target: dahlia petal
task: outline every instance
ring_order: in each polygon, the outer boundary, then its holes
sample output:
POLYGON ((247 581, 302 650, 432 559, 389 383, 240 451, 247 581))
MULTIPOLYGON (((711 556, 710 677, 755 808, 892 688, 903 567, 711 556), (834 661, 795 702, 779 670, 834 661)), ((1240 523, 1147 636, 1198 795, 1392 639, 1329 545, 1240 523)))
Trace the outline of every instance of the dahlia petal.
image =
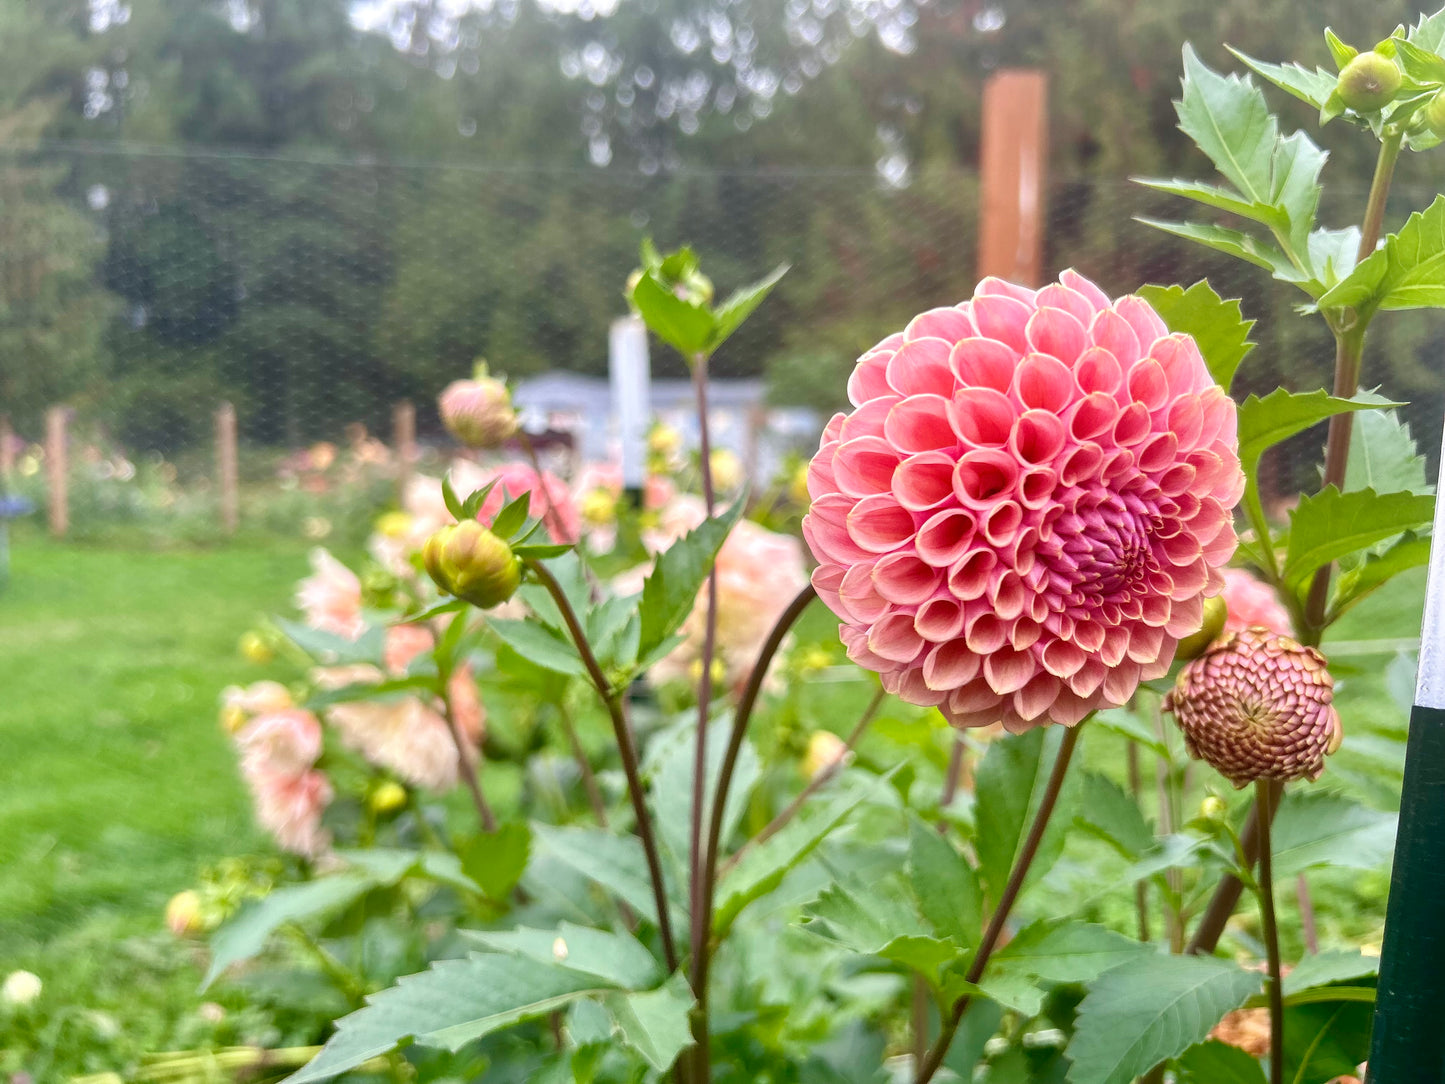
POLYGON ((931 649, 925 658, 922 669, 922 676, 927 687, 933 690, 950 691, 960 687, 974 678, 980 670, 980 658, 963 643, 956 640, 939 644, 931 649))
POLYGON ((1136 296, 1127 296, 1120 299, 1113 305, 1114 311, 1126 321, 1134 331, 1140 343, 1152 343, 1156 340, 1169 334, 1167 327, 1147 302, 1136 296))
POLYGON ((1075 725, 1100 706, 1100 698, 1096 695, 1089 697, 1080 697, 1067 690, 1062 690, 1059 696, 1049 708, 1049 715, 1054 722, 1067 726, 1075 725))
POLYGON ((897 394, 905 396, 928 394, 950 396, 956 383, 949 361, 953 340, 928 337, 911 339, 899 348, 887 364, 886 374, 888 383, 897 394))
POLYGON ((878 594, 891 603, 904 604, 918 604, 930 599, 944 579, 942 569, 931 567, 922 561, 914 553, 896 552, 881 558, 872 568, 871 577, 878 594))
POLYGON ((1102 689, 1104 699, 1115 706, 1124 705, 1134 693, 1140 681, 1140 669, 1138 664, 1126 661, 1108 670, 1102 689))
POLYGON ((1028 341, 1032 348, 1040 353, 1053 356, 1068 365, 1072 364, 1089 343, 1084 324, 1068 312, 1058 308, 1040 308, 1030 317, 1025 330, 1028 341))
POLYGON ((884 427, 884 436, 889 443, 906 454, 943 449, 954 449, 958 441, 947 418, 947 400, 937 395, 913 395, 895 404, 888 414, 884 427))
POLYGON ((954 432, 967 444, 976 447, 1001 447, 1006 444, 1011 433, 1016 412, 1014 406, 1005 395, 992 389, 979 387, 964 387, 955 394, 948 408, 948 416, 954 432))
POLYGON ((997 616, 1004 621, 1010 621, 1018 617, 1023 613, 1026 603, 1026 590, 1020 576, 1013 569, 1007 569, 991 582, 987 595, 997 616))
POLYGON ((1177 460, 1178 442, 1173 432, 1163 432, 1147 438, 1138 451, 1138 468, 1147 473, 1154 474, 1164 471, 1177 460))
POLYGON ((810 577, 810 582, 826 606, 836 614, 840 608, 839 591, 846 572, 841 566, 828 563, 818 565, 813 571, 810 577))
POLYGON ((922 670, 914 668, 902 671, 897 676, 897 682, 893 692, 907 702, 922 706, 939 706, 945 703, 949 694, 948 689, 934 689, 927 685, 922 670))
MULTIPOLYGON (((1099 350, 1085 352, 1076 368, 1076 373, 1082 373, 1086 357, 1091 360, 1091 365, 1100 365, 1099 354, 1115 360, 1114 370, 1122 377, 1120 366, 1131 366, 1142 356, 1142 346, 1133 329, 1125 319, 1111 309, 1106 309, 1094 316, 1089 332, 1089 337, 1099 350)), ((1105 390, 1112 393, 1119 386, 1116 382, 1113 387, 1097 388, 1086 386, 1084 377, 1080 374, 1079 381, 1082 390, 1105 390)))
POLYGON ((972 317, 982 336, 999 340, 1023 353, 1030 349, 1025 327, 1034 311, 1031 306, 1012 297, 999 295, 976 296, 972 304, 972 317))
MULTIPOLYGON (((803 517, 802 533, 811 550, 822 560, 846 566, 857 560, 867 558, 868 554, 854 544, 848 536, 845 528, 824 520, 813 510, 803 517)), ((818 501, 811 508, 816 509, 818 501)))
POLYGON ((1112 396, 1101 392, 1094 392, 1082 397, 1070 410, 1067 419, 1071 436, 1077 441, 1088 441, 1111 432, 1120 413, 1118 405, 1112 396))
POLYGON ((1199 392, 1213 383, 1197 346, 1191 337, 1181 334, 1171 334, 1155 341, 1149 348, 1149 354, 1158 363, 1165 378, 1171 396, 1189 395, 1199 392))
POLYGON ((958 714, 979 715, 991 712, 995 714, 986 722, 973 725, 989 725, 998 720, 1001 697, 990 688, 985 680, 978 678, 952 691, 947 702, 950 711, 958 714))
POLYGON ((833 464, 832 446, 823 450, 810 462, 807 475, 807 486, 810 500, 836 492, 837 484, 833 464))
POLYGON ((1012 500, 1005 500, 994 505, 987 514, 981 525, 981 532, 984 538, 997 549, 1007 547, 1018 538, 1023 519, 1023 510, 1020 504, 1012 500))
POLYGON ((1070 690, 1077 696, 1086 698, 1094 696, 1102 686, 1109 672, 1108 668, 1097 657, 1088 657, 1085 662, 1068 680, 1070 690))
POLYGON ((848 568, 838 588, 838 597, 850 620, 861 623, 870 623, 878 620, 890 611, 889 601, 877 590, 872 578, 873 565, 868 563, 857 563, 848 568))
POLYGON ((908 341, 928 337, 935 337, 951 343, 976 334, 976 329, 967 311, 958 307, 941 307, 928 310, 913 318, 906 327, 903 334, 908 341))
POLYGON ((1155 359, 1148 358, 1131 367, 1128 376, 1128 389, 1130 397, 1136 402, 1140 403, 1151 413, 1160 410, 1166 406, 1170 399, 1170 388, 1163 369, 1155 359))
POLYGON ((892 489, 903 507, 918 512, 935 510, 953 496, 954 457, 948 453, 936 450, 912 455, 898 464, 891 480, 892 489))
POLYGON ((991 688, 1001 695, 1015 692, 1024 687, 1037 671, 1037 665, 1030 652, 1015 651, 1007 647, 1002 647, 983 658, 983 670, 985 679, 991 688))
POLYGON ((1114 397, 1124 382, 1124 372, 1119 360, 1114 353, 1101 347, 1096 346, 1083 351, 1075 365, 1072 374, 1077 389, 1085 395, 1096 392, 1114 397))
POLYGON ((986 610, 980 610, 966 616, 965 631, 965 642, 971 651, 985 657, 1003 648, 1007 641, 1007 628, 994 614, 986 610))
POLYGON ((1063 271, 1060 276, 1060 283, 1086 299, 1093 308, 1097 311, 1110 308, 1112 303, 1106 294, 1089 279, 1071 268, 1063 271))
POLYGON ((1117 416, 1112 433, 1113 442, 1120 448, 1129 448, 1141 442, 1150 434, 1151 422, 1149 411, 1142 403, 1135 401, 1124 406, 1117 416))
POLYGON ((1055 283, 1042 288, 1037 292, 1035 299, 1040 308, 1055 308, 1065 310, 1087 328, 1095 316, 1096 310, 1092 302, 1081 293, 1061 283, 1055 283))
POLYGON ((990 296, 999 296, 1013 298, 1023 303, 1031 310, 1037 306, 1037 293, 1034 289, 1010 282, 997 276, 986 276, 976 284, 974 295, 975 305, 979 297, 990 296))
POLYGON ((1162 629, 1140 624, 1132 627, 1128 636, 1127 657, 1133 662, 1146 665, 1158 662, 1165 637, 1162 629))
POLYGON ((1025 509, 1035 510, 1043 508, 1053 498, 1059 475, 1053 470, 1046 467, 1031 467, 1020 475, 1017 486, 1020 502, 1025 509))
POLYGON ((912 663, 926 646, 914 629, 911 617, 905 613, 892 612, 874 622, 868 634, 867 645, 870 651, 884 659, 901 663, 912 663))
POLYGON ((1130 640, 1130 629, 1118 624, 1113 624, 1105 628, 1104 640, 1098 651, 1098 656, 1105 666, 1112 668, 1121 664, 1126 656, 1130 640))
POLYGON ((1180 449, 1191 450, 1198 446, 1203 426, 1203 410, 1198 398, 1194 396, 1178 396, 1170 404, 1166 421, 1169 431, 1176 436, 1180 449))
POLYGON ((915 629, 922 638, 931 642, 939 643, 954 639, 964 630, 965 612, 962 603, 952 597, 933 598, 920 605, 914 619, 915 629))
POLYGON ((1079 646, 1066 640, 1056 639, 1049 643, 1044 649, 1040 657, 1043 668, 1049 673, 1059 678, 1068 678, 1079 672, 1089 657, 1079 646))
POLYGON ((1079 485, 1082 481, 1098 476, 1105 455, 1099 445, 1090 440, 1076 445, 1065 452, 1057 468, 1060 482, 1065 486, 1072 487, 1079 485))
POLYGON ((900 454, 894 445, 879 437, 862 437, 838 445, 832 460, 832 471, 836 489, 847 496, 859 498, 875 494, 886 493, 892 488, 894 471, 900 460, 900 454))
POLYGON ((1015 693, 1013 699, 1014 710, 1021 718, 1033 721, 1038 720, 1055 702, 1064 690, 1058 679, 1048 674, 1035 674, 1026 685, 1015 693))
POLYGON ((893 406, 902 399, 898 395, 888 394, 871 399, 865 402, 847 416, 840 430, 838 438, 840 444, 863 437, 884 438, 886 419, 893 406))
POLYGON ((858 361, 848 381, 847 390, 848 397, 856 408, 873 399, 894 394, 887 380, 887 365, 893 354, 892 350, 872 352, 861 357, 858 361))
POLYGON ((1002 450, 992 449, 977 449, 965 453, 958 461, 953 474, 953 493, 967 507, 985 509, 992 507, 999 499, 1013 493, 1020 471, 1018 459, 1002 450))
POLYGON ((884 685, 888 685, 887 676, 900 669, 897 664, 874 653, 868 648, 866 628, 856 625, 845 625, 840 627, 840 639, 850 660, 865 668, 885 676, 884 685))
POLYGON ((996 340, 984 338, 965 338, 954 344, 950 354, 950 366, 961 385, 993 389, 1001 393, 1007 392, 1011 386, 1015 369, 1021 356, 1018 351, 996 340))
POLYGON ((1074 378, 1068 367, 1055 357, 1042 353, 1033 353, 1024 357, 1014 371, 1011 389, 1014 398, 1026 409, 1038 409, 1056 415, 1063 411, 1075 396, 1074 378))
POLYGON ((1040 641, 1043 634, 1043 627, 1041 623, 1026 616, 1021 616, 1012 622, 1009 631, 1009 644, 1015 651, 1024 651, 1040 641))
POLYGON ((903 508, 894 497, 885 493, 862 498, 850 510, 847 517, 847 529, 850 539, 860 548, 871 553, 889 552, 909 541, 917 531, 913 513, 903 508))
POLYGON ((1015 421, 1010 440, 1010 449, 1018 459, 1026 463, 1039 464, 1051 462, 1063 449, 1068 439, 1064 424, 1053 410, 1028 409, 1015 421))

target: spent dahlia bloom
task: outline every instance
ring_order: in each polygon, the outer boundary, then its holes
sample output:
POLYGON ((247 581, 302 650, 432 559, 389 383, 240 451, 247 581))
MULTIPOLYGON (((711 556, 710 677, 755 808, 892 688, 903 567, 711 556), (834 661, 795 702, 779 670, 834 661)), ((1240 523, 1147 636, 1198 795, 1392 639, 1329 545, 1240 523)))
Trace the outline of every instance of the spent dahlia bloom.
POLYGON ((323 548, 317 547, 309 554, 313 574, 298 583, 294 603, 302 612, 307 626, 353 640, 357 639, 366 628, 362 613, 362 592, 360 580, 355 574, 323 548))
POLYGON ((1223 597, 1227 607, 1224 630, 1228 632, 1237 632, 1249 627, 1263 627, 1278 633, 1289 634, 1293 628, 1289 614, 1270 587, 1245 570, 1227 567, 1223 572, 1224 582, 1223 597))
POLYGON ((1166 672, 1179 639, 1200 628, 1203 600, 1224 586, 1219 571, 1236 549, 1231 510, 1242 494, 1234 404, 1213 381, 1192 338, 1170 332, 1146 301, 1132 295, 1113 302, 1087 279, 1066 271, 1059 282, 1035 291, 985 278, 969 302, 923 313, 861 357, 848 385, 855 410, 832 418, 809 468, 811 507, 802 528, 819 565, 812 578, 819 595, 842 620, 841 637, 852 660, 881 674, 885 688, 912 703, 937 706, 957 726, 1003 725, 1012 732, 1051 722, 1073 725, 1098 707, 1125 703, 1139 683, 1166 672))
POLYGON ((1324 770, 1324 758, 1338 748, 1342 738, 1341 722, 1332 702, 1333 682, 1322 653, 1266 628, 1254 627, 1230 634, 1184 668, 1164 701, 1164 710, 1174 713, 1192 756, 1205 760, 1239 787, 1258 780, 1317 779, 1324 770))

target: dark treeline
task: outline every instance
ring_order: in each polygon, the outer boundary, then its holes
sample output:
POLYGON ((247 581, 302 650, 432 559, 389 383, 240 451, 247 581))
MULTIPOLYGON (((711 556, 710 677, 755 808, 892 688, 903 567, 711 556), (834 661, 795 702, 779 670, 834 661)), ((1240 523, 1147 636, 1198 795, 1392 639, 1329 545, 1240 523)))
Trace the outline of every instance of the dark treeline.
MULTIPOLYGON (((603 372, 606 332, 641 236, 696 245, 722 290, 785 260, 794 266, 777 295, 717 361, 723 375, 767 373, 776 399, 833 406, 855 354, 919 309, 968 295, 974 275, 978 103, 987 73, 1003 65, 1041 65, 1052 78, 1048 267, 1075 266, 1117 293, 1146 282, 1210 279, 1268 322, 1244 386, 1319 385, 1331 361, 1327 335, 1289 314, 1294 297, 1259 273, 1144 229, 1129 216, 1146 211, 1177 217, 1186 211, 1127 183, 1131 174, 1202 174, 1207 166, 1173 129, 1181 42, 1192 39, 1210 64, 1234 67, 1223 40, 1261 57, 1329 62, 1316 28, 1328 21, 1345 39, 1369 43, 1417 15, 1413 4, 1291 0, 932 0, 621 0, 602 12, 586 1, 162 0, 128 6, 109 0, 0 0, 0 409, 32 436, 44 406, 64 399, 129 447, 175 450, 199 440, 217 399, 235 399, 249 440, 279 444, 335 436, 349 420, 380 427, 391 402, 406 395, 424 402, 479 355, 513 377, 556 367, 603 372)), ((1369 371, 1393 396, 1417 400, 1417 427, 1438 433, 1441 386, 1438 328, 1427 315, 1383 320, 1369 371)), ((1326 219, 1341 226, 1358 216, 1374 148, 1339 125, 1318 136, 1334 153, 1326 219)), ((1402 163, 1395 212, 1422 205, 1439 185, 1442 158, 1426 155, 1402 163)), ((1314 127, 1304 107, 1271 92, 1289 125, 1314 127)))

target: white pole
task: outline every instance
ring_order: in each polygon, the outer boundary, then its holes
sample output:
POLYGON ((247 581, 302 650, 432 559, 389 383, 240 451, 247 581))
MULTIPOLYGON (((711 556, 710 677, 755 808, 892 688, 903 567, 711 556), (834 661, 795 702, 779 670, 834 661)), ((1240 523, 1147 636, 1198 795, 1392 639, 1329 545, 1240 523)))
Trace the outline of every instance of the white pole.
POLYGON ((640 317, 632 315, 613 320, 609 330, 609 366, 612 407, 617 420, 623 485, 625 490, 640 492, 645 479, 647 430, 650 418, 650 366, 646 328, 640 317))

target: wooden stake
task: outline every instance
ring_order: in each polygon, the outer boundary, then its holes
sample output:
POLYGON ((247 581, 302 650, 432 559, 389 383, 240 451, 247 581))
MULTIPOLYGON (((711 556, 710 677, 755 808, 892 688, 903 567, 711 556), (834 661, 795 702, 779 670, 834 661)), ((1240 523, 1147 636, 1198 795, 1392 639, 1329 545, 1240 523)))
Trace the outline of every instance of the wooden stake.
POLYGON ((7 484, 11 482, 14 474, 15 462, 14 435, 8 415, 0 415, 0 484, 7 484))
POLYGON ((221 524, 225 534, 235 534, 239 524, 239 497, 236 412, 231 402, 223 402, 215 414, 216 448, 221 524))
POLYGON ((415 420, 416 416, 414 404, 409 400, 402 400, 394 404, 392 419, 393 450, 397 460, 397 473, 398 499, 403 498, 406 486, 417 457, 415 420))
POLYGON ((53 406, 46 411, 46 472, 48 488, 48 517, 51 534, 58 539, 67 535, 69 523, 68 494, 68 462, 67 429, 70 409, 63 406, 53 406))
POLYGON ((979 278, 994 275, 1019 284, 1034 286, 1041 282, 1043 231, 1046 197, 1047 117, 1047 81, 1043 72, 1032 69, 1003 69, 990 77, 984 88, 981 142, 981 181, 978 268, 979 278))

